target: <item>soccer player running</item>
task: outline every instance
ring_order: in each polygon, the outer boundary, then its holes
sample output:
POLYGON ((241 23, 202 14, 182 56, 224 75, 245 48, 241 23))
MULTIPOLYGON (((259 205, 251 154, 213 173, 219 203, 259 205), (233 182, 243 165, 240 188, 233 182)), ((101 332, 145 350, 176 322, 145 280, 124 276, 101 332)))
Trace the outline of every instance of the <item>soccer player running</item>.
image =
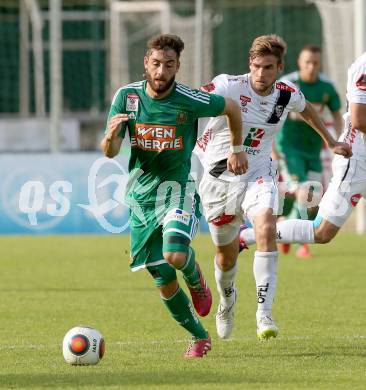
MULTIPOLYGON (((344 115, 345 126, 340 139, 351 146, 353 154, 349 159, 342 156, 335 156, 332 163, 333 176, 327 190, 321 200, 317 217, 314 221, 301 220, 297 219, 283 221, 277 224, 277 234, 279 242, 292 243, 319 243, 324 244, 330 242, 336 235, 348 218, 361 197, 366 198, 366 51, 352 64, 348 70, 347 91, 346 95, 348 103, 347 111, 344 115)), ((249 245, 255 242, 254 230, 246 229, 241 232, 241 238, 249 245)))
MULTIPOLYGON (((198 264, 195 259, 195 253, 190 243, 197 230, 199 198, 195 191, 195 184, 189 177, 191 156, 197 137, 197 121, 199 117, 226 115, 230 126, 230 144, 235 148, 243 143, 243 135, 240 108, 233 100, 193 89, 174 81, 180 65, 179 56, 185 45, 179 37, 172 35, 159 35, 149 41, 144 59, 145 75, 146 80, 133 83, 120 88, 114 96, 108 117, 106 132, 101 144, 104 154, 111 158, 117 155, 127 131, 131 142, 131 155, 129 163, 130 178, 126 195, 126 201, 130 208, 131 250, 131 270, 135 271, 142 268, 147 269, 154 279, 162 300, 173 318, 192 335, 193 339, 185 354, 186 358, 200 358, 211 349, 211 340, 208 333, 197 317, 189 299, 177 282, 176 269, 180 270, 191 294, 194 307, 200 316, 205 316, 209 313, 212 302, 211 294, 198 264)), ((244 173, 248 167, 245 152, 230 154, 226 167, 235 175, 244 173)))
MULTIPOLYGON (((286 217, 290 215, 296 198, 300 207, 299 199, 307 199, 309 187, 306 185, 306 181, 322 183, 322 166, 321 155, 323 144, 322 138, 296 113, 292 111, 289 115, 276 139, 276 149, 278 153, 280 170, 283 178, 291 192, 289 196, 285 197, 285 206, 282 215, 286 217)), ((297 61, 299 70, 283 76, 283 79, 293 82, 302 92, 307 100, 314 106, 325 123, 327 116, 330 112, 333 120, 335 132, 338 138, 342 132, 343 123, 340 111, 341 103, 337 92, 332 82, 320 72, 321 66, 321 48, 315 45, 306 45, 301 50, 297 61)), ((312 207, 300 213, 297 209, 297 218, 314 219, 317 213, 317 207, 312 207)), ((302 244, 295 253, 299 257, 311 257, 308 244, 302 244)), ((290 244, 279 244, 280 250, 284 253, 288 253, 290 244)))
POLYGON ((311 124, 333 151, 342 154, 348 154, 348 146, 335 141, 327 131, 316 111, 305 99, 302 93, 293 83, 286 81, 276 81, 284 66, 284 57, 286 50, 286 44, 278 35, 265 35, 257 38, 253 41, 249 54, 250 73, 237 76, 219 75, 204 89, 233 99, 241 104, 242 116, 246 137, 242 146, 230 146, 230 135, 225 118, 211 118, 205 127, 203 134, 197 142, 196 150, 204 167, 204 173, 199 189, 205 215, 208 222, 212 239, 216 247, 215 266, 215 277, 220 300, 216 317, 216 326, 219 337, 226 338, 230 336, 234 322, 234 308, 237 294, 235 284, 239 244, 238 231, 245 214, 253 224, 257 241, 257 250, 254 257, 253 270, 256 284, 257 298, 257 335, 259 339, 266 339, 277 336, 278 329, 272 317, 272 306, 276 288, 278 254, 276 244, 277 183, 276 168, 270 158, 274 139, 290 111, 300 112, 304 120, 311 124), (238 177, 227 171, 226 162, 230 153, 240 153, 244 150, 247 154, 249 167, 247 173, 238 177))

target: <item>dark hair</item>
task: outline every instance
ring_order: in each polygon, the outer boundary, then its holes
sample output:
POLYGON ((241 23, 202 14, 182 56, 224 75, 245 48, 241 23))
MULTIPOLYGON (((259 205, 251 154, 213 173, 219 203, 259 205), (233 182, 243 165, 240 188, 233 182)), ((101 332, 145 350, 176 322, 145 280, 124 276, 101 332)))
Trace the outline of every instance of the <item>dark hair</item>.
POLYGON ((249 55, 250 59, 267 55, 272 55, 277 58, 279 63, 282 63, 284 60, 284 56, 286 52, 287 48, 287 44, 282 38, 274 34, 269 35, 265 35, 257 37, 253 42, 251 47, 249 51, 249 55))
POLYGON ((174 50, 177 54, 178 58, 180 57, 180 53, 184 48, 184 43, 179 36, 168 34, 161 34, 163 35, 158 35, 151 38, 147 43, 147 47, 146 56, 150 55, 152 50, 166 50, 170 49, 174 50))
POLYGON ((322 53, 322 50, 320 46, 312 44, 307 44, 301 49, 300 53, 302 53, 304 51, 309 51, 313 53, 322 53))

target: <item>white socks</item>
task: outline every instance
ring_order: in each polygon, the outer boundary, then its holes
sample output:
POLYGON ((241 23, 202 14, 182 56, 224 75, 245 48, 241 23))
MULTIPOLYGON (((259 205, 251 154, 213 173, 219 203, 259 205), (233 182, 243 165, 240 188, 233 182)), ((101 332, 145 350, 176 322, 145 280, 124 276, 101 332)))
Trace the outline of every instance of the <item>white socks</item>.
POLYGON ((253 271, 256 283, 257 295, 257 303, 258 303, 256 316, 258 322, 262 317, 267 316, 272 317, 272 307, 276 289, 277 275, 277 268, 278 252, 262 252, 256 251, 253 264, 253 271))
POLYGON ((227 271, 223 271, 217 266, 215 258, 214 262, 215 270, 215 275, 217 290, 220 296, 220 303, 224 306, 229 308, 234 304, 235 300, 235 285, 234 287, 235 278, 238 268, 238 264, 237 260, 234 267, 227 271))
POLYGON ((313 221, 297 219, 289 219, 277 223, 276 234, 277 242, 292 243, 301 243, 299 244, 308 243, 314 243, 314 232, 313 221))
MULTIPOLYGON (((282 243, 314 243, 314 232, 313 221, 297 219, 289 219, 277 223, 276 241, 282 243)), ((249 246, 255 243, 255 236, 253 228, 249 228, 241 231, 240 236, 245 242, 249 246)))

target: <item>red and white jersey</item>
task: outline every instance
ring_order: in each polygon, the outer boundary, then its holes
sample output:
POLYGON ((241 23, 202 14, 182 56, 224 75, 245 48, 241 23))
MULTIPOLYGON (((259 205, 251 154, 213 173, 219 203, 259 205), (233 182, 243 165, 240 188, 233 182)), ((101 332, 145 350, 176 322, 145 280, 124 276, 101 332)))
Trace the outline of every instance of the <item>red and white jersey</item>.
POLYGON ((241 108, 244 132, 244 143, 249 165, 249 169, 247 173, 238 177, 226 170, 226 164, 230 151, 230 133, 225 115, 213 118, 204 118, 199 121, 199 137, 194 151, 199 158, 204 168, 205 172, 214 177, 229 181, 245 181, 248 174, 271 157, 272 145, 276 135, 280 130, 287 116, 290 111, 301 112, 305 109, 306 102, 304 96, 295 84, 288 81, 276 81, 269 96, 261 96, 255 93, 251 86, 249 73, 244 75, 234 76, 223 74, 216 76, 210 84, 201 88, 208 92, 231 98, 238 103, 241 108))
POLYGON ((353 154, 353 158, 357 159, 366 160, 366 134, 354 128, 351 123, 350 112, 350 103, 366 104, 366 52, 358 58, 350 67, 348 71, 347 92, 348 110, 344 115, 345 128, 340 138, 340 140, 348 143, 352 148, 353 154))

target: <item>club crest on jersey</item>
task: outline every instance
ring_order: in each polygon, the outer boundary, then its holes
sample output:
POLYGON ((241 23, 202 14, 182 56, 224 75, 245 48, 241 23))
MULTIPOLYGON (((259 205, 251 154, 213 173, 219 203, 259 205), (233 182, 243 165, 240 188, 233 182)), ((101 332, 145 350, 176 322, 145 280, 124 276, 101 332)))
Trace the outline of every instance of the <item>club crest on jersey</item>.
POLYGON ((366 91, 366 74, 362 74, 359 78, 356 83, 356 87, 361 90, 364 91, 366 91))
POLYGON ((174 126, 159 125, 145 124, 136 124, 135 129, 135 135, 131 137, 131 146, 139 148, 148 151, 160 152, 164 150, 179 150, 183 148, 183 142, 182 137, 176 137, 176 127, 174 126))
POLYGON ((357 205, 361 197, 361 194, 354 194, 355 195, 352 195, 350 200, 351 202, 351 204, 354 208, 357 205))
POLYGON ((201 86, 201 88, 200 89, 206 92, 210 92, 209 93, 213 91, 214 89, 215 91, 215 84, 211 82, 212 83, 209 83, 205 85, 201 86))
POLYGON ((275 113, 278 118, 280 118, 284 110, 284 106, 282 105, 276 105, 275 108, 275 113))
POLYGON ((282 82, 277 82, 276 85, 276 89, 278 89, 284 91, 291 92, 295 92, 295 89, 286 84, 282 82))
POLYGON ((126 110, 129 111, 138 111, 138 108, 139 98, 137 94, 127 94, 126 110))
POLYGON ((176 120, 177 124, 182 124, 186 123, 187 119, 187 115, 186 112, 180 111, 178 112, 177 113, 176 120))

